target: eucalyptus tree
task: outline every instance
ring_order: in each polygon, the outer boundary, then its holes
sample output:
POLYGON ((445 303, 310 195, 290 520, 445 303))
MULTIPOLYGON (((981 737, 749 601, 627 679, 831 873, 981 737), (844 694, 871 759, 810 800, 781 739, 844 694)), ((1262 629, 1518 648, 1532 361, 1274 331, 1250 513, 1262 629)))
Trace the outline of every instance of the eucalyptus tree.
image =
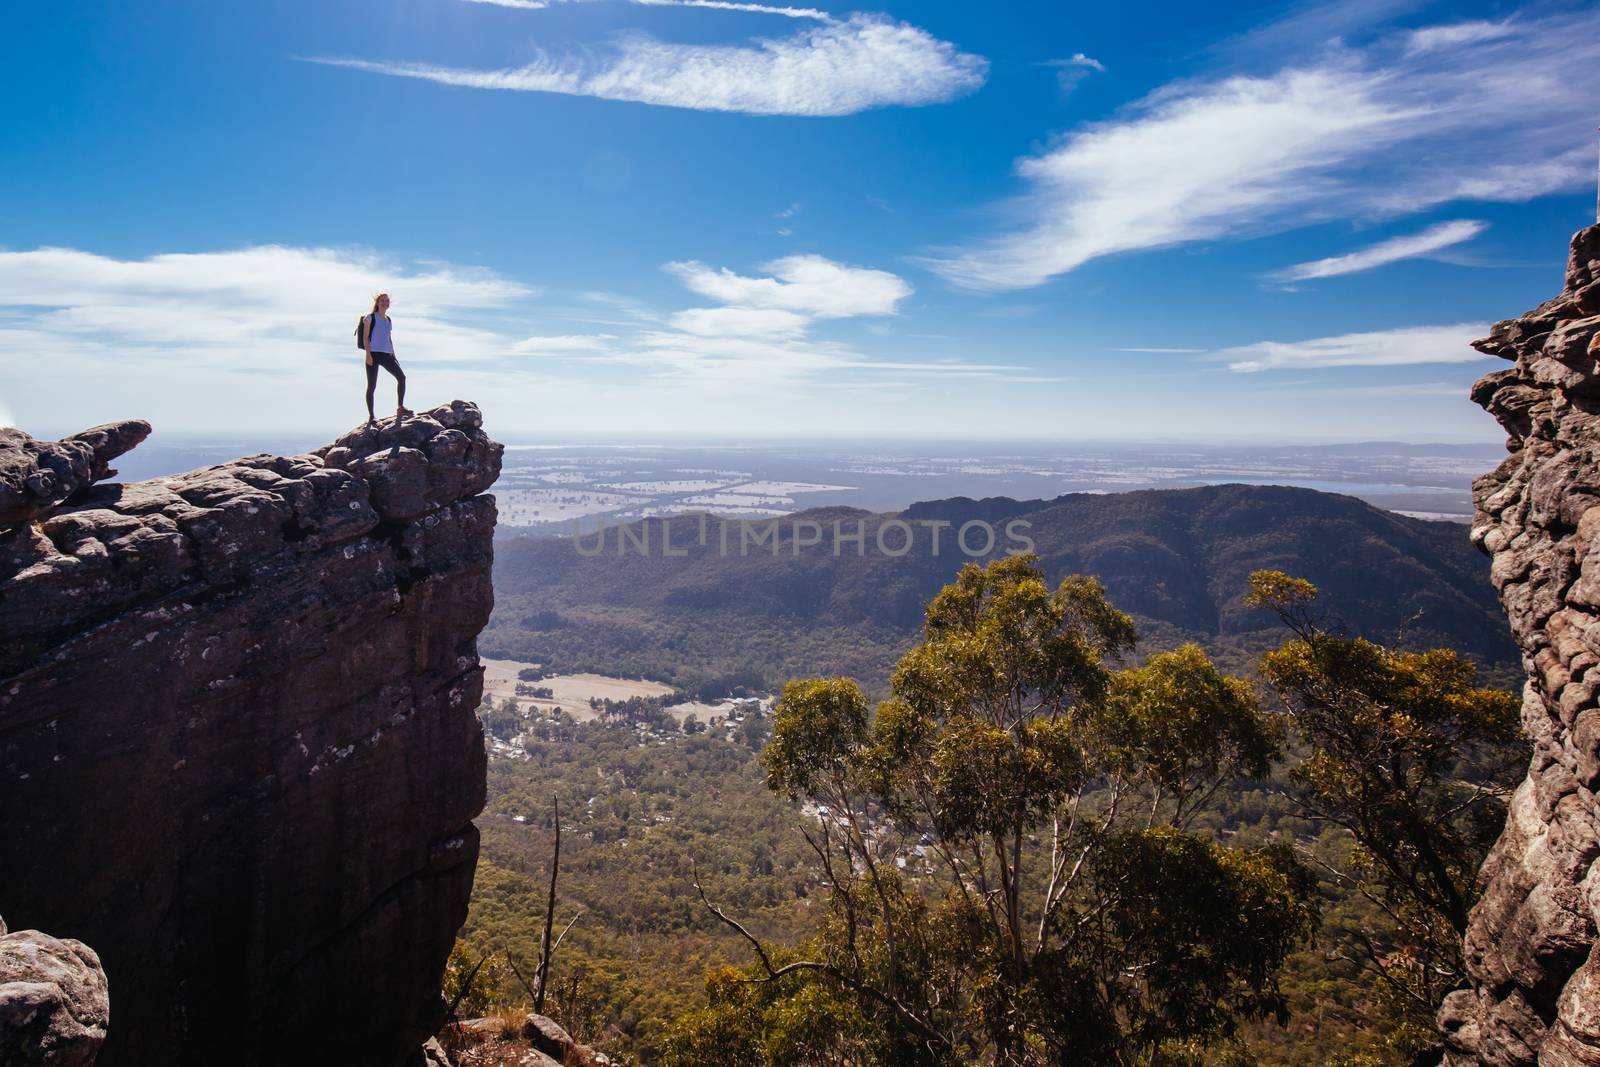
POLYGON ((1361 946, 1353 961, 1368 972, 1396 1044, 1423 1047, 1438 1041, 1432 1018, 1443 995, 1463 982, 1462 937, 1478 893, 1478 873, 1505 821, 1507 794, 1528 759, 1514 694, 1479 684, 1473 661, 1448 649, 1416 651, 1389 647, 1349 633, 1318 610, 1314 584, 1273 570, 1252 574, 1246 602, 1272 611, 1290 633, 1285 643, 1262 658, 1261 674, 1275 695, 1300 757, 1287 771, 1292 795, 1305 814, 1345 830, 1352 845, 1348 864, 1324 863, 1327 875, 1363 897, 1385 920, 1354 931, 1361 946))
POLYGON ((708 898, 707 905, 749 940, 758 962, 742 974, 722 974, 711 982, 712 1006, 683 1022, 669 1045, 671 1063, 1107 1065, 1197 1062, 1207 1048, 1231 1038, 1240 1020, 1283 1014, 1277 969, 1315 927, 1314 879, 1285 846, 1230 849, 1188 827, 1195 812, 1225 782, 1265 775, 1282 750, 1278 729, 1245 682, 1224 675, 1193 645, 1153 656, 1141 666, 1117 669, 1136 642, 1135 626, 1089 577, 1070 576, 1051 589, 1036 558, 1019 556, 967 567, 928 605, 921 643, 901 658, 888 697, 874 711, 855 682, 837 677, 794 681, 783 689, 764 758, 770 787, 801 802, 815 817, 806 832, 829 895, 826 915, 817 937, 793 950, 770 948, 708 898), (800 1000, 812 1002, 826 1026, 795 1026, 800 1000))

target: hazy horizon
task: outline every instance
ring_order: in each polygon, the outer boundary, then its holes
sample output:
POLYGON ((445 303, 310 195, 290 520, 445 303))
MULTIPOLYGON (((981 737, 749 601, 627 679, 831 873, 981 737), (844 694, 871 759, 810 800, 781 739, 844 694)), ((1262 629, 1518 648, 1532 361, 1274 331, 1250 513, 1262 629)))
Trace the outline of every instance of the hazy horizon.
MULTIPOLYGON (((697 442, 578 442, 507 445, 500 480, 491 488, 499 500, 499 525, 506 535, 565 536, 576 522, 608 524, 694 511, 758 519, 823 506, 851 506, 873 511, 897 511, 916 502, 965 496, 1048 500, 1068 493, 1190 488, 1227 483, 1292 486, 1353 495, 1380 507, 1421 517, 1463 520, 1471 515, 1470 482, 1499 462, 1501 445, 1380 442, 1325 444, 1152 441, 1135 442, 939 441, 882 438, 876 440, 697 442)), ((153 439, 116 461, 122 481, 161 477, 259 452, 298 452, 315 445, 285 438, 153 439)))
MULTIPOLYGON (((906 444, 926 448, 1035 448, 1080 447, 1128 448, 1181 446, 1261 448, 1288 447, 1345 447, 1375 444, 1495 449, 1504 445, 1505 433, 1499 430, 1477 437, 1405 436, 1270 435, 1180 434, 1136 436, 1027 436, 927 434, 908 433, 889 435, 843 434, 835 436, 743 433, 722 436, 695 432, 620 435, 606 434, 557 434, 533 437, 525 434, 500 432, 486 422, 485 429, 509 450, 585 448, 725 448, 807 446, 834 448, 906 444)), ((357 421, 346 428, 325 432, 258 429, 247 431, 166 430, 155 424, 145 446, 185 447, 268 446, 273 450, 317 448, 360 426, 357 421)), ((58 439, 88 429, 89 425, 46 426, 17 426, 39 439, 58 439)))

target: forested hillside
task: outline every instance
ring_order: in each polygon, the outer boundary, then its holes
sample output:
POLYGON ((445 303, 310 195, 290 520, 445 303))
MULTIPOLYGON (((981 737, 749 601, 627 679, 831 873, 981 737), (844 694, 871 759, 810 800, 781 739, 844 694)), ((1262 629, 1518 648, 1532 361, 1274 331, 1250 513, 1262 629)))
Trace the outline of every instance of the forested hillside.
MULTIPOLYGON (((511 539, 496 548, 496 611, 480 643, 487 654, 544 663, 559 671, 587 669, 654 678, 690 687, 723 676, 774 686, 789 676, 843 673, 876 688, 915 636, 926 601, 970 559, 955 543, 961 525, 979 519, 997 531, 993 556, 1019 545, 1006 531, 1029 538, 1051 580, 1077 572, 1099 577, 1113 602, 1136 618, 1146 652, 1194 639, 1231 668, 1240 669, 1271 641, 1272 620, 1239 600, 1250 570, 1270 567, 1308 578, 1322 589, 1327 611, 1373 639, 1457 649, 1493 666, 1515 661, 1506 626, 1487 579, 1488 563, 1469 543, 1462 525, 1407 518, 1344 496, 1286 487, 1227 485, 1207 488, 1103 495, 1073 494, 1046 501, 954 499, 916 504, 899 515, 875 515, 849 509, 806 511, 779 522, 780 546, 741 544, 737 527, 722 542, 718 520, 692 516, 649 521, 650 554, 629 543, 620 554, 614 530, 599 554, 583 556, 570 539, 511 539), (835 522, 847 534, 863 523, 866 551, 832 541, 835 522), (795 522, 819 526, 822 543, 794 548, 795 522), (891 552, 901 549, 907 527, 915 533, 904 556, 878 551, 879 532, 891 552), (663 555, 659 528, 666 522, 674 553, 663 555), (940 550, 933 552, 934 524, 939 524, 940 550)), ((984 537, 975 529, 967 543, 979 548, 984 537)))

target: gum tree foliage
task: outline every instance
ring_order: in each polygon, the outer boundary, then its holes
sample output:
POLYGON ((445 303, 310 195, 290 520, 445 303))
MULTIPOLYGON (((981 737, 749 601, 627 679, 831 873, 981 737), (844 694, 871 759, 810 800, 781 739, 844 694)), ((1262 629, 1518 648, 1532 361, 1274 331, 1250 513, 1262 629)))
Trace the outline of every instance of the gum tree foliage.
POLYGON ((764 760, 771 789, 805 803, 817 816, 807 833, 829 892, 820 933, 796 950, 772 951, 709 900, 708 906, 747 938, 760 962, 741 975, 724 972, 710 980, 711 1006, 684 1020, 668 1045, 671 1064, 1170 1064, 1200 1062, 1207 1048, 1228 1042, 1240 1020, 1283 1015, 1277 968, 1315 926, 1314 880, 1285 847, 1229 849, 1184 828, 1203 801, 1227 781, 1263 776, 1282 749, 1278 732, 1245 683, 1222 675, 1193 645, 1152 657, 1144 666, 1116 672, 1113 662, 1135 645, 1134 626, 1088 577, 1069 577, 1052 590, 1034 557, 1014 557, 968 567, 928 605, 922 643, 902 657, 888 698, 873 713, 856 683, 839 677, 794 681, 784 687, 764 760), (807 1002, 827 1006, 826 1026, 801 1027, 807 1002))
POLYGON ((1451 650, 1408 651, 1391 649, 1345 632, 1315 612, 1316 586, 1278 571, 1258 571, 1251 576, 1247 603, 1274 611, 1293 636, 1262 659, 1261 674, 1276 696, 1304 758, 1288 771, 1294 798, 1306 814, 1345 829, 1354 842, 1349 870, 1329 868, 1330 876, 1363 895, 1388 921, 1384 937, 1361 932, 1364 952, 1357 961, 1371 976, 1396 1059, 1437 1042, 1432 1017, 1442 996, 1463 981, 1462 936, 1478 894, 1477 873, 1505 821, 1505 798, 1527 755, 1518 726, 1518 701, 1512 693, 1477 686, 1474 663, 1451 650))

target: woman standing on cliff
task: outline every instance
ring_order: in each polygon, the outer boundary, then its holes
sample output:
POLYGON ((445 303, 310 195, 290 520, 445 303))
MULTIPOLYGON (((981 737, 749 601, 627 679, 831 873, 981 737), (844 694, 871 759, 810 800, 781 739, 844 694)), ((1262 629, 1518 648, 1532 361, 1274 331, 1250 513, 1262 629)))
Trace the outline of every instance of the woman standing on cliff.
POLYGON ((387 313, 391 300, 387 292, 375 295, 372 312, 363 318, 361 325, 361 346, 364 350, 367 386, 365 395, 369 416, 368 425, 375 425, 374 400, 379 365, 383 367, 397 380, 397 420, 413 414, 404 405, 406 378, 394 355, 392 336, 392 323, 387 313))

